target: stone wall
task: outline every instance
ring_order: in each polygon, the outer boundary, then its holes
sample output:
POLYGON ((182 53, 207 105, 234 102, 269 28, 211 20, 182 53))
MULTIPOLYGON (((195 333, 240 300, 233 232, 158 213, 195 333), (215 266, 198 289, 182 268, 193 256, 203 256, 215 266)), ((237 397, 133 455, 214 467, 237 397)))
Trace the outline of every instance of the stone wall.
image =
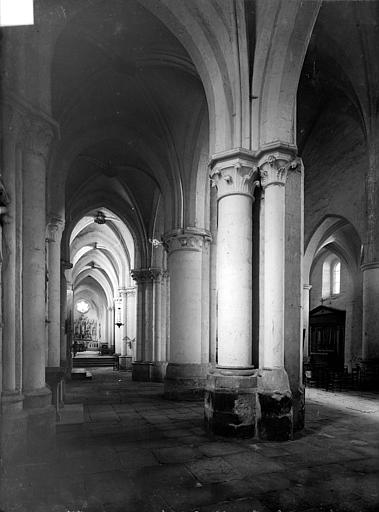
POLYGON ((351 116, 330 109, 322 116, 310 136, 302 154, 305 168, 305 238, 306 244, 317 226, 326 215, 336 214, 344 217, 351 222, 359 233, 363 233, 365 229, 365 185, 363 177, 368 166, 367 151, 362 132, 358 124, 351 116))

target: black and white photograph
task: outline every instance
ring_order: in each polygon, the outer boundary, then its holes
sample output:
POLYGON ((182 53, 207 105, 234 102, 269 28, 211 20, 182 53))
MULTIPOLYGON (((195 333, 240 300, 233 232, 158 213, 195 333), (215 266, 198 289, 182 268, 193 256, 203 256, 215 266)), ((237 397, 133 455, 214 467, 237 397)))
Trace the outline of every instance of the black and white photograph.
POLYGON ((0 512, 379 512, 379 0, 0 0, 0 512))

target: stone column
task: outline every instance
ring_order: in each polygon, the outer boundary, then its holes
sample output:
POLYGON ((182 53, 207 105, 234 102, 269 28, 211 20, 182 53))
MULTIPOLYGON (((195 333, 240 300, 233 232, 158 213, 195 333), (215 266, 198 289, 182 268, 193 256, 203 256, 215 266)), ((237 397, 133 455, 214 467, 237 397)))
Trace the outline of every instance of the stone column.
POLYGON ((56 216, 51 216, 47 228, 47 235, 46 240, 47 244, 48 290, 48 350, 46 374, 46 381, 52 392, 52 401, 56 408, 56 412, 59 419, 59 414, 62 392, 61 388, 64 375, 64 370, 61 366, 61 306, 60 302, 61 298, 61 248, 60 243, 63 230, 63 220, 56 216))
POLYGON ((122 325, 120 326, 121 334, 121 347, 119 361, 119 365, 120 369, 125 370, 127 369, 127 343, 128 345, 127 338, 127 288, 120 288, 119 292, 121 299, 121 319, 122 325))
POLYGON ((127 304, 126 308, 127 312, 126 325, 126 335, 128 342, 126 355, 134 360, 136 359, 135 355, 136 325, 137 318, 136 317, 136 287, 128 287, 127 290, 127 304))
POLYGON ((310 301, 310 293, 312 285, 308 284, 304 284, 303 287, 303 345, 303 355, 305 360, 309 354, 309 323, 310 301))
POLYGON ((57 217, 52 217, 49 221, 47 228, 48 256, 48 276, 49 274, 48 288, 48 367, 60 367, 60 311, 61 289, 61 249, 60 244, 63 228, 63 220, 57 217))
POLYGON ((16 297, 17 255, 16 222, 17 215, 16 184, 17 165, 16 150, 16 133, 20 120, 13 109, 3 107, 3 145, 2 166, 3 176, 0 176, 0 224, 1 244, 0 248, 1 288, 2 292, 1 301, 1 321, 2 372, 0 384, 1 392, 0 437, 0 448, 3 461, 11 461, 20 460, 25 456, 26 448, 26 416, 23 410, 23 398, 16 375, 16 297))
POLYGON ((210 194, 210 227, 212 240, 210 246, 209 292, 210 296, 209 305, 209 322, 210 362, 214 364, 216 363, 217 340, 217 191, 216 187, 212 187, 210 194))
POLYGON ((208 377, 205 404, 205 417, 207 430, 217 434, 235 436, 255 436, 257 384, 257 371, 252 366, 252 212, 254 193, 258 180, 258 171, 254 164, 252 156, 248 151, 237 150, 214 156, 211 162, 211 176, 212 184, 217 187, 218 213, 217 252, 217 283, 218 305, 217 327, 218 333, 218 365, 210 370, 208 377))
POLYGON ((46 163, 48 151, 53 135, 50 125, 41 119, 34 119, 25 125, 26 137, 23 156, 23 278, 23 389, 25 397, 24 405, 29 414, 28 423, 28 446, 38 451, 51 445, 55 440, 55 412, 51 404, 51 391, 46 387, 45 374, 45 284, 46 277, 45 256, 45 232, 46 224, 45 201, 46 163))
POLYGON ((165 336, 165 325, 166 317, 165 312, 164 291, 165 279, 164 272, 160 269, 151 269, 153 277, 153 289, 154 337, 154 350, 151 380, 157 382, 163 382, 165 375, 167 366, 165 345, 166 341, 165 336))
POLYGON ((161 301, 162 299, 162 329, 161 334, 162 338, 161 351, 161 360, 167 362, 168 358, 169 350, 168 344, 169 330, 169 300, 168 296, 169 282, 169 273, 165 270, 162 274, 162 282, 161 286, 162 296, 161 301))
POLYGON ((151 381, 151 366, 153 355, 153 309, 152 294, 153 286, 152 284, 153 276, 150 269, 135 269, 131 271, 132 278, 137 282, 137 319, 136 342, 136 359, 133 364, 132 375, 133 380, 142 381, 151 381))
POLYGON ((0 372, 1 406, 0 422, 1 450, 2 457, 5 461, 24 457, 26 448, 26 417, 23 411, 23 396, 20 389, 16 368, 18 362, 17 353, 16 321, 17 315, 17 280, 18 276, 17 267, 17 212, 17 177, 20 171, 17 144, 17 137, 22 121, 21 115, 10 105, 2 105, 2 110, 2 160, 0 182, 0 200, 1 264, 1 287, 2 291, 1 304, 1 325, 0 329, 1 337, 0 341, 2 361, 0 372))
POLYGON ((64 346, 62 347, 62 351, 65 347, 66 351, 67 367, 72 369, 72 349, 74 328, 74 295, 72 282, 66 279, 66 301, 67 299, 66 316, 64 317, 65 327, 65 335, 64 346))
POLYGON ((202 312, 203 286, 202 282, 203 268, 203 252, 209 253, 210 233, 196 228, 188 228, 184 230, 178 230, 165 235, 165 245, 168 252, 168 270, 170 277, 170 352, 165 381, 165 397, 175 399, 193 399, 203 395, 209 361, 209 352, 205 355, 202 349, 202 312))
MULTIPOLYGON (((278 150, 261 155, 259 166, 264 199, 263 250, 263 335, 263 368, 259 382, 259 394, 261 417, 259 426, 261 438, 277 440, 291 439, 293 434, 293 405, 292 394, 287 373, 284 367, 284 345, 285 279, 285 220, 286 210, 285 206, 286 194, 285 189, 288 171, 300 168, 300 161, 285 151, 278 150)), ((300 339, 297 340, 296 354, 300 351, 300 339)), ((301 336, 299 331, 295 337, 301 336)), ((302 267, 299 263, 299 272, 302 267)))
POLYGON ((377 312, 377 306, 379 299, 379 261, 368 263, 361 267, 363 275, 363 306, 362 329, 362 361, 364 365, 369 364, 370 360, 379 358, 379 339, 378 335, 379 329, 379 316, 377 312))

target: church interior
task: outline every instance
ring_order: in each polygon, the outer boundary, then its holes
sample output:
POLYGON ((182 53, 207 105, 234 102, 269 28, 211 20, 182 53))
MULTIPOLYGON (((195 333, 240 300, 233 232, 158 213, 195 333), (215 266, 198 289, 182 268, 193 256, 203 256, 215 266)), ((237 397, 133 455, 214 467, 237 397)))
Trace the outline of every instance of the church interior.
MULTIPOLYGON (((22 0, 34 6, 33 23, 4 23, 0 7, 1 117, 0 218, 1 251, 0 348, 0 506, 7 512, 68 512, 74 508, 73 496, 82 496, 74 511, 243 511, 319 511, 378 510, 379 443, 377 438, 379 374, 379 1, 375 0, 58 0, 22 0), (67 467, 55 454, 69 442, 92 457, 123 437, 126 467, 111 465, 112 497, 75 491, 69 500, 56 483, 46 484, 51 467, 67 467), (343 494, 355 492, 350 504, 335 493, 324 503, 329 487, 298 494, 299 486, 311 486, 304 473, 328 480, 332 471, 343 494), (31 499, 30 473, 44 475, 35 489, 50 487, 50 502, 37 490, 31 499), (167 490, 168 482, 182 478, 181 491, 167 490), (294 457, 307 450, 315 456, 311 461, 294 457), (81 412, 81 420, 67 420, 71 411, 81 412), (227 493, 221 482, 237 482, 227 493), (285 485, 292 470, 299 480, 285 485), (196 480, 189 495, 188 474, 196 480), (319 476, 323 460, 330 471, 319 476), (161 428, 166 442, 155 437, 161 428), (176 435, 180 445, 169 444, 176 435), (235 475, 245 467, 242 480, 235 475)), ((98 463, 87 463, 86 475, 98 463)))

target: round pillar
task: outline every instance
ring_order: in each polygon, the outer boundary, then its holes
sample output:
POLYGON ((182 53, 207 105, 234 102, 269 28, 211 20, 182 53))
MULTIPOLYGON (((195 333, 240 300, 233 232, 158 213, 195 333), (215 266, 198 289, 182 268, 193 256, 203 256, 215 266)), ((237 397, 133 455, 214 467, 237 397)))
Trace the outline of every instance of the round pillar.
POLYGON ((23 349, 23 390, 25 397, 24 406, 28 412, 28 443, 31 449, 38 451, 48 449, 55 440, 55 411, 51 404, 51 391, 46 387, 45 374, 45 364, 46 326, 45 322, 46 280, 45 252, 46 208, 46 164, 49 147, 53 136, 53 132, 50 124, 39 117, 38 119, 26 119, 24 128, 26 133, 23 155, 23 234, 22 267, 23 349))
POLYGON ((127 304, 126 308, 127 312, 126 325, 126 334, 128 342, 127 351, 127 356, 131 357, 135 360, 135 350, 136 328, 136 287, 129 287, 127 290, 127 304))
POLYGON ((157 382, 163 382, 165 374, 167 363, 162 357, 162 346, 164 342, 162 334, 164 330, 163 327, 164 321, 162 303, 162 286, 164 278, 162 269, 157 268, 152 270, 153 278, 153 289, 152 291, 153 295, 153 320, 154 324, 153 329, 153 351, 154 349, 151 380, 157 382))
POLYGON ((150 269, 135 269, 131 271, 132 278, 137 282, 137 319, 136 342, 136 359, 133 364, 132 375, 133 380, 142 381, 151 381, 151 366, 153 355, 153 299, 152 295, 153 289, 152 281, 154 277, 150 269))
MULTIPOLYGON (((2 394, 14 393, 16 389, 16 300, 16 217, 16 141, 14 136, 8 136, 3 145, 4 155, 3 154, 4 167, 2 170, 4 180, 1 184, 3 200, 1 205, 4 215, 2 215, 2 264, 1 268, 2 272, 2 320, 3 326, 2 333, 3 337, 2 346, 2 394)), ((6 126, 4 132, 8 133, 10 125, 12 128, 11 134, 15 127, 12 109, 6 110, 5 121, 6 126)))
POLYGON ((60 330, 61 324, 60 320, 61 310, 60 304, 61 296, 61 249, 60 244, 63 228, 63 220, 57 217, 52 217, 49 221, 47 228, 48 256, 48 274, 49 278, 48 283, 48 359, 47 366, 52 367, 60 367, 60 349, 60 330))
POLYGON ((202 337, 203 285, 202 281, 203 271, 203 253, 209 254, 210 235, 207 231, 194 228, 188 228, 184 230, 179 230, 165 235, 165 245, 168 252, 168 270, 170 277, 170 352, 165 381, 165 396, 174 399, 191 399, 203 395, 207 370, 209 365, 209 349, 206 354, 202 345, 202 337))
POLYGON ((46 125, 37 121, 27 126, 27 146, 24 152, 23 167, 23 281, 23 376, 23 386, 25 393, 29 398, 30 405, 34 401, 33 396, 47 397, 41 401, 47 403, 49 399, 49 393, 45 386, 45 286, 46 280, 45 257, 45 231, 46 223, 45 208, 46 154, 53 135, 51 129, 46 125))
POLYGON ((0 264, 2 297, 0 297, 1 307, 1 325, 0 331, 2 351, 2 363, 0 370, 0 389, 1 393, 0 406, 0 452, 4 462, 11 462, 24 459, 26 452, 27 418, 23 410, 23 396, 19 388, 17 372, 19 361, 17 357, 19 338, 16 334, 17 300, 18 296, 16 282, 18 272, 17 265, 17 195, 16 176, 20 171, 16 137, 21 119, 15 110, 9 106, 3 105, 3 157, 2 176, 0 176, 0 239, 1 243, 0 250, 1 260, 0 264))
POLYGON ((303 354, 304 358, 308 357, 309 353, 309 323, 310 301, 310 293, 312 285, 308 284, 304 284, 303 287, 303 354))
POLYGON ((218 342, 218 365, 210 370, 207 382, 205 401, 205 419, 207 428, 211 433, 240 437, 252 437, 256 433, 257 370, 252 367, 252 212, 255 188, 258 182, 258 172, 250 152, 238 150, 215 157, 211 163, 211 178, 213 186, 217 187, 218 214, 217 239, 217 286, 218 308, 217 322, 218 342))
POLYGON ((377 305, 379 302, 379 262, 366 263, 361 267, 363 274, 363 305, 362 328, 362 357, 363 363, 379 357, 379 344, 378 340, 379 320, 379 316, 377 312, 377 305))

